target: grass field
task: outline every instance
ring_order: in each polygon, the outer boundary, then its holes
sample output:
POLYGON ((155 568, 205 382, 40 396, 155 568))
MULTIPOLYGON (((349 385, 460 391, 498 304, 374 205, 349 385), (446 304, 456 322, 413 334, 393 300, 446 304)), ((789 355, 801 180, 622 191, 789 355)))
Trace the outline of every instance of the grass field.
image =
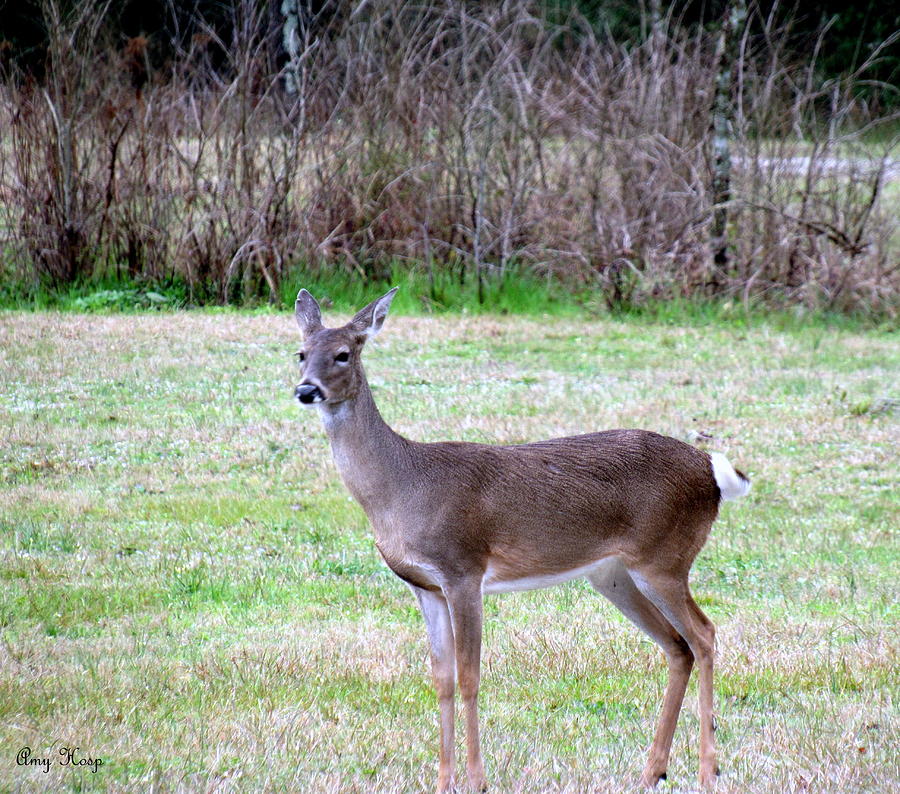
MULTIPOLYGON (((316 412, 301 412, 291 395, 298 335, 289 315, 192 312, 101 316, 6 311, 0 324, 0 790, 404 792, 431 790, 436 774, 437 707, 430 683, 424 628, 410 592, 381 564, 362 513, 341 486, 316 412), (102 759, 102 767, 60 765, 62 747, 79 747, 74 759, 102 759), (48 771, 16 763, 25 746, 52 761, 48 771)), ((898 469, 900 354, 896 334, 808 325, 782 331, 766 323, 658 324, 609 320, 393 316, 367 354, 368 373, 383 414, 401 433, 420 440, 457 439, 510 443, 621 426, 650 428, 723 451, 755 480, 748 498, 725 506, 691 579, 698 601, 719 627, 716 688, 721 792, 883 792, 899 788, 898 469)), ((663 655, 582 581, 550 590, 490 597, 486 606, 482 719, 488 778, 494 792, 622 792, 636 787, 666 681, 663 655)), ((695 677, 678 727, 665 791, 693 790, 698 772, 695 677)))

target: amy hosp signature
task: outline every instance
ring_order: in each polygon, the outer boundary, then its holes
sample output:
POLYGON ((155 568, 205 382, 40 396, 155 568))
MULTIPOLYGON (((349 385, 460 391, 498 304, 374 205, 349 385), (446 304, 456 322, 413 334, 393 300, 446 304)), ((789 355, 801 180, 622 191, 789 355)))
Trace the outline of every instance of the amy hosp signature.
MULTIPOLYGON (((79 755, 81 747, 61 747, 58 752, 59 756, 57 763, 62 766, 83 767, 89 768, 95 774, 104 762, 101 758, 90 758, 79 755)), ((48 773, 53 759, 35 755, 30 747, 26 746, 20 749, 16 756, 16 763, 20 766, 31 766, 40 767, 44 773, 48 773)))

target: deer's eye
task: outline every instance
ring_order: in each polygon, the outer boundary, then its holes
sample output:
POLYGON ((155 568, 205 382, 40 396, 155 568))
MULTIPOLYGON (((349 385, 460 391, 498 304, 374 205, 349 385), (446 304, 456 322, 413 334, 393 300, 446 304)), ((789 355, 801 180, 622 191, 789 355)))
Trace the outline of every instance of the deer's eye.
POLYGON ((303 351, 299 351, 295 354, 299 362, 303 362, 305 359, 305 354, 303 351))
POLYGON ((335 356, 335 361, 339 363, 346 363, 349 359, 349 353, 346 351, 342 351, 335 356))

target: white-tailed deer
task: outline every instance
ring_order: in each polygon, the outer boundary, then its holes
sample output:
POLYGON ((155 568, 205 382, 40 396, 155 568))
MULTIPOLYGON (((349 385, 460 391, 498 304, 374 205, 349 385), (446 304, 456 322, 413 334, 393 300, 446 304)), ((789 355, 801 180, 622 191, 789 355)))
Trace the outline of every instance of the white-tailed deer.
POLYGON ((306 290, 300 290, 294 312, 305 341, 299 353, 303 378, 294 393, 302 404, 319 408, 342 479, 372 521, 378 549, 389 567, 413 589, 425 620, 440 711, 439 791, 448 791, 454 783, 454 687, 457 680, 465 710, 468 784, 479 791, 486 787, 480 744, 477 699, 479 686, 483 594, 544 587, 582 576, 663 649, 669 664, 669 679, 642 783, 652 787, 665 776, 673 735, 692 667, 699 667, 700 782, 712 785, 718 773, 714 748, 713 685, 714 627, 694 601, 688 587, 688 571, 709 534, 721 500, 746 494, 750 482, 720 454, 710 455, 676 439, 641 430, 614 430, 514 446, 454 442, 418 443, 399 436, 381 419, 359 360, 365 340, 382 329, 395 288, 360 311, 342 328, 324 328, 318 304, 306 290))

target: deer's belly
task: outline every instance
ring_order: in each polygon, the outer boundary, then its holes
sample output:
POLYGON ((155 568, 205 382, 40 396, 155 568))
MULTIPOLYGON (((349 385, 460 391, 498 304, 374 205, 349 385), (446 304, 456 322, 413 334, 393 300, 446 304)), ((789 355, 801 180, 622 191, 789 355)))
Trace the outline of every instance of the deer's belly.
POLYGON ((607 567, 612 568, 618 564, 617 557, 609 556, 583 565, 559 571, 536 572, 527 576, 523 576, 501 570, 489 563, 483 577, 482 584, 482 590, 485 594, 547 588, 577 578, 601 572, 607 567))

